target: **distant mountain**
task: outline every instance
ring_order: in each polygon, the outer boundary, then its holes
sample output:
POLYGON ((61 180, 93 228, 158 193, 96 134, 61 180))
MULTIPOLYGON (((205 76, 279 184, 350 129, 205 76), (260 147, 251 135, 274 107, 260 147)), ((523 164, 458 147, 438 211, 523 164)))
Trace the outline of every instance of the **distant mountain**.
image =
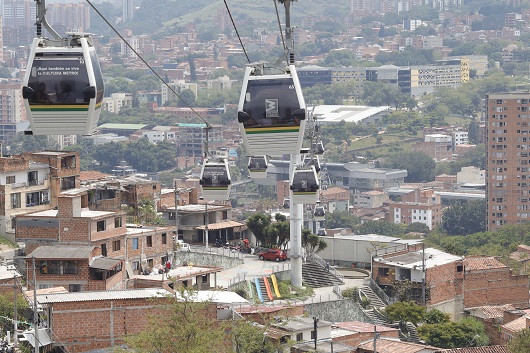
MULTIPOLYGON (((135 34, 152 34, 158 32, 170 32, 180 26, 184 26, 188 23, 206 26, 213 26, 219 13, 226 13, 226 8, 222 0, 196 0, 192 1, 172 0, 143 0, 138 2, 139 6, 132 21, 125 23, 119 23, 121 9, 116 8, 115 3, 113 4, 115 8, 111 11, 109 7, 110 3, 106 4, 107 14, 103 13, 112 23, 118 23, 119 28, 131 28, 135 34)), ((291 4, 292 25, 299 26, 301 17, 324 15, 332 17, 340 22, 349 12, 349 6, 350 0, 336 0, 332 2, 324 0, 300 0, 291 4)), ((228 6, 236 23, 244 24, 259 21, 267 21, 276 22, 275 6, 273 0, 250 2, 246 0, 226 0, 228 6)), ((280 18, 284 20, 283 5, 279 4, 280 18)), ((100 27, 99 32, 107 30, 100 27)))

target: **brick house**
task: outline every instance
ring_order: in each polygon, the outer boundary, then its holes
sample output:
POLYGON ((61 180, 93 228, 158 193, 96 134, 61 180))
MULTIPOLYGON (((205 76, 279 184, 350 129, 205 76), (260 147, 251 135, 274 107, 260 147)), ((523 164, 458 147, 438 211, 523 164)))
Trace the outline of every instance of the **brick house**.
MULTIPOLYGON (((89 269, 108 271, 112 271, 130 264, 132 273, 138 274, 143 270, 164 264, 174 249, 169 227, 155 227, 125 228, 125 212, 94 211, 81 207, 82 196, 87 194, 81 193, 62 195, 58 199, 58 209, 38 212, 17 217, 16 240, 25 243, 26 254, 30 255, 40 247, 55 247, 59 246, 82 247, 92 247, 92 250, 84 249, 82 258, 61 258, 60 253, 55 255, 54 259, 46 259, 46 254, 41 251, 37 252, 42 261, 78 261, 77 274, 68 273, 70 283, 83 285, 72 288, 76 290, 85 290, 84 285, 90 283, 91 273, 89 269), (101 257, 106 260, 93 261, 94 257, 101 257), (111 259, 120 260, 119 264, 111 259)), ((125 275, 120 273, 121 269, 111 276, 115 280, 114 274, 120 276, 121 284, 112 282, 106 283, 105 288, 124 288, 125 275)), ((49 274, 37 273, 37 282, 45 281, 40 286, 50 286, 54 283, 49 274)), ((29 263, 31 259, 26 259, 27 268, 32 268, 29 263)), ((32 271, 28 271, 28 278, 32 279, 32 271)))
POLYGON ((60 193, 63 191, 74 189, 80 186, 80 153, 78 152, 43 151, 39 152, 33 152, 23 153, 22 157, 26 158, 36 163, 41 163, 50 166, 50 170, 48 177, 50 192, 50 200, 52 208, 58 205, 57 200, 60 193))
MULTIPOLYGON (((167 296, 175 296, 174 292, 169 290, 157 288, 158 289, 138 289, 111 291, 101 291, 78 293, 65 293, 37 295, 37 301, 42 308, 46 317, 51 343, 50 347, 63 347, 65 352, 80 353, 105 348, 116 347, 124 343, 123 338, 128 335, 133 335, 139 333, 150 325, 149 317, 164 316, 166 310, 163 306, 167 301, 167 296)), ((193 302, 208 302, 204 315, 214 323, 220 320, 232 320, 232 309, 235 305, 248 304, 246 300, 233 292, 215 291, 202 291, 187 300, 193 302)))
POLYGON ((518 246, 516 251, 510 254, 510 259, 514 260, 520 264, 520 273, 526 273, 530 268, 530 246, 522 244, 518 245, 518 246))
POLYGON ((397 296, 398 292, 406 290, 406 297, 421 303, 423 299, 422 282, 425 277, 425 304, 430 307, 435 307, 454 316, 459 315, 463 309, 461 304, 462 298, 462 285, 464 277, 462 258, 433 248, 421 249, 421 245, 410 246, 405 250, 386 254, 386 249, 376 250, 372 258, 372 279, 391 296, 397 296))
POLYGON ((521 331, 530 328, 530 309, 526 309, 528 310, 519 311, 517 317, 510 321, 500 326, 501 343, 506 344, 521 331))
POLYGON ((530 299, 528 281, 528 275, 513 275, 511 269, 493 257, 483 256, 473 256, 464 258, 463 262, 464 268, 464 307, 469 308, 486 305, 493 305, 512 304, 517 307, 525 308, 528 307, 530 299))

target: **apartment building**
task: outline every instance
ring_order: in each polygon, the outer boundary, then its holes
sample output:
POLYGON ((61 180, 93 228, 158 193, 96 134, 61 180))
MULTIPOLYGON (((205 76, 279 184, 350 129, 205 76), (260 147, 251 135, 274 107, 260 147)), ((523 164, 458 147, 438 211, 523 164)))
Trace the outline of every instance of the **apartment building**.
POLYGON ((530 93, 517 92, 515 93, 499 93, 486 95, 486 115, 487 131, 486 154, 486 186, 487 208, 487 224, 488 230, 494 230, 506 224, 526 223, 529 219, 530 213, 529 209, 530 163, 530 129, 529 125, 530 117, 530 93))
POLYGON ((359 208, 375 208, 383 206, 383 204, 389 200, 389 195, 382 191, 374 190, 363 192, 354 192, 353 197, 353 206, 359 208))
POLYGON ((48 21, 52 26, 55 29, 61 33, 69 31, 79 32, 83 32, 91 27, 90 16, 90 8, 88 4, 80 3, 75 4, 73 3, 50 3, 47 7, 46 17, 48 21))
POLYGON ((398 224, 404 224, 421 223, 427 225, 431 230, 441 223, 442 213, 441 197, 433 192, 435 191, 431 189, 425 190, 416 189, 402 196, 401 201, 397 202, 396 201, 390 202, 390 210, 388 216, 388 221, 398 224))

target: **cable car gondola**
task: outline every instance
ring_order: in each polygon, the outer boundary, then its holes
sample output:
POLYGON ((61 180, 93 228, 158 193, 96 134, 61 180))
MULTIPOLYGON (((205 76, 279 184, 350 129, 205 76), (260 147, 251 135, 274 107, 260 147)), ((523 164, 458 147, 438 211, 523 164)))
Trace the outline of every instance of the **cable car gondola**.
POLYGON ((292 174, 292 178, 290 184, 290 188, 292 191, 293 204, 314 204, 317 202, 319 194, 319 181, 314 166, 306 166, 304 167, 299 167, 294 170, 292 174))
POLYGON ((304 159, 304 165, 307 166, 314 166, 315 170, 318 173, 316 174, 320 173, 321 169, 321 166, 319 158, 315 155, 316 156, 306 156, 304 159))
POLYGON ((317 201, 317 206, 316 204, 313 214, 315 222, 316 221, 320 222, 325 220, 325 209, 321 204, 320 206, 320 202, 317 201))
POLYGON ((238 120, 244 144, 247 154, 255 156, 266 155, 279 156, 285 154, 298 154, 301 148, 305 126, 306 110, 301 88, 294 65, 289 65, 282 74, 274 74, 264 73, 272 70, 265 67, 263 63, 246 68, 238 109, 238 120))
POLYGON ((102 75, 91 36, 83 33, 67 33, 68 38, 54 39, 34 38, 28 62, 22 93, 30 123, 31 133, 35 135, 52 134, 70 134, 89 135, 96 131, 102 104, 104 91, 102 75))
POLYGON ((259 178, 266 178, 267 176, 268 159, 267 156, 250 156, 249 159, 248 166, 250 177, 254 179, 259 178))
POLYGON ((321 155, 324 154, 325 150, 322 141, 318 141, 320 142, 312 143, 312 152, 317 155, 321 155))
POLYGON ((231 181, 229 169, 227 161, 224 159, 205 159, 202 168, 199 182, 203 189, 202 195, 205 200, 228 200, 229 198, 231 187, 231 181))
POLYGON ((288 198, 284 198, 284 200, 283 205, 282 205, 284 209, 289 209, 290 207, 290 199, 288 198))

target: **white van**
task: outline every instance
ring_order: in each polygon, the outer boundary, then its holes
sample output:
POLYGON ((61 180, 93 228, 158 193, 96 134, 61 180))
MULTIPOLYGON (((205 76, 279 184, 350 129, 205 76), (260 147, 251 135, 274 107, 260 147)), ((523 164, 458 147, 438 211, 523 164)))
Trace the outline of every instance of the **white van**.
POLYGON ((190 244, 182 242, 182 243, 179 242, 180 247, 180 251, 183 252, 190 252, 191 250, 191 248, 190 244))

